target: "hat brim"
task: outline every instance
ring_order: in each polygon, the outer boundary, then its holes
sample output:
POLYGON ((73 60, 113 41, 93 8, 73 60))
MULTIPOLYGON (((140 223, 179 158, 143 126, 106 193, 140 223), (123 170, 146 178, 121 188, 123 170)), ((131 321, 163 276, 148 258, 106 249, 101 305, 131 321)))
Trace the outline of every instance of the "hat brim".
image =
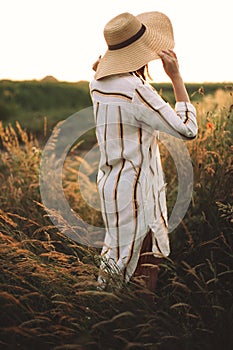
POLYGON ((131 44, 123 48, 116 50, 110 50, 108 49, 100 61, 94 78, 97 80, 110 75, 135 71, 152 61, 161 58, 157 55, 161 50, 172 49, 175 47, 172 25, 168 17, 162 13, 158 12, 148 12, 135 16, 141 23, 145 25, 146 29, 145 33, 137 40, 131 44))

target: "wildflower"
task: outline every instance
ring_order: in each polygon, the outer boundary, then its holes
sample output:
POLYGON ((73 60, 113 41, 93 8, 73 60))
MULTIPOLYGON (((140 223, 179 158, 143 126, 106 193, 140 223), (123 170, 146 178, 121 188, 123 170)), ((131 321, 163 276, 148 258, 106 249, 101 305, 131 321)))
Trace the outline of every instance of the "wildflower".
POLYGON ((207 122, 206 127, 206 129, 210 129, 213 130, 214 128, 214 127, 213 123, 209 122, 207 122))

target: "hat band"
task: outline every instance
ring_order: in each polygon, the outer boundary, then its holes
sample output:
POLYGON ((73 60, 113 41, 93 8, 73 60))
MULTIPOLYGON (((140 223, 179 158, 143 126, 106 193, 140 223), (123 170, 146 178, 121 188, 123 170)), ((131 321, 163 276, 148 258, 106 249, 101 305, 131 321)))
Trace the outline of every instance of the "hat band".
POLYGON ((111 50, 117 50, 128 46, 136 41, 140 38, 141 38, 144 33, 146 30, 146 28, 144 24, 143 23, 139 31, 134 35, 128 39, 118 44, 112 45, 108 45, 108 49, 111 50))

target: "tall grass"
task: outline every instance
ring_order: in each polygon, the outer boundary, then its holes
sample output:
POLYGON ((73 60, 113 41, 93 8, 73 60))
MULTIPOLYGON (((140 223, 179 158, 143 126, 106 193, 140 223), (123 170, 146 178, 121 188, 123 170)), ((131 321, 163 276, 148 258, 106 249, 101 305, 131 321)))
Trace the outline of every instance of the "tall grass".
MULTIPOLYGON (((51 223, 41 202, 38 181, 39 164, 41 156, 41 150, 36 139, 24 131, 18 122, 16 128, 0 126, 1 147, 0 156, 1 173, 0 178, 1 189, 0 202, 0 244, 1 248, 0 265, 1 269, 0 280, 0 348, 5 349, 109 349, 147 349, 151 350, 212 349, 232 349, 233 343, 232 327, 233 323, 233 255, 232 154, 233 110, 232 90, 218 91, 212 97, 204 96, 201 101, 196 102, 200 129, 197 139, 187 143, 193 164, 194 174, 194 188, 192 201, 185 218, 176 230, 171 235, 172 255, 161 265, 157 290, 155 294, 149 292, 140 284, 132 282, 120 289, 114 288, 117 276, 112 276, 112 291, 98 291, 96 280, 99 262, 99 250, 81 245, 70 240, 58 231, 51 223)), ((72 207, 91 223, 101 225, 101 217, 99 212, 87 206, 77 184, 80 162, 85 162, 73 151, 66 160, 64 172, 64 187, 66 196, 72 207)), ((161 144, 163 163, 168 184, 168 202, 170 211, 177 192, 176 170, 171 157, 161 144)), ((90 197, 96 192, 92 169, 85 163, 86 171, 81 175, 83 188, 90 197)))

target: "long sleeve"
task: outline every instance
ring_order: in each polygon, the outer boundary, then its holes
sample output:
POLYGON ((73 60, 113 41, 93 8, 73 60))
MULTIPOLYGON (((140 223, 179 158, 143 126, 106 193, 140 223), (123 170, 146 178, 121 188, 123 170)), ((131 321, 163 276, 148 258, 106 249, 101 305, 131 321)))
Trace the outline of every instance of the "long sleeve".
POLYGON ((198 128, 196 118, 196 111, 194 106, 189 102, 177 102, 174 109, 159 96, 159 95, 152 87, 147 84, 140 84, 135 90, 133 101, 139 108, 136 113, 136 119, 155 129, 185 140, 189 140, 195 138, 197 134, 198 128))

